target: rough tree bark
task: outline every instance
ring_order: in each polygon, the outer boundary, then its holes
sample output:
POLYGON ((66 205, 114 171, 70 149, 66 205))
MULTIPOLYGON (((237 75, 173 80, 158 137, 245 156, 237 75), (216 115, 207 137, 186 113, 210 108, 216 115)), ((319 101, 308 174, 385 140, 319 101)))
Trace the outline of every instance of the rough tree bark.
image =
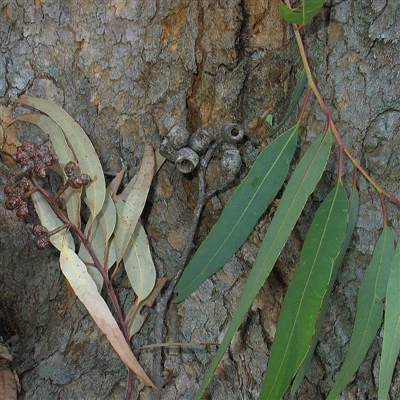
MULTIPOLYGON (((137 170, 142 155, 142 138, 157 148, 168 129, 175 124, 186 125, 192 133, 199 127, 207 128, 238 120, 246 127, 246 140, 240 147, 245 166, 242 177, 260 150, 267 145, 265 116, 271 112, 278 121, 284 113, 301 65, 290 27, 279 19, 276 0, 197 1, 183 0, 47 1, 3 0, 0 6, 0 106, 7 106, 11 100, 23 95, 47 98, 65 108, 82 125, 94 144, 105 170, 116 171, 121 167, 115 146, 120 144, 133 173, 137 170)), ((60 274, 55 250, 36 251, 25 225, 0 207, 0 318, 3 336, 19 335, 14 364, 22 385, 21 399, 123 399, 126 370, 60 274)), ((303 31, 315 76, 344 137, 356 156, 385 188, 399 195, 398 175, 400 168, 399 136, 400 114, 398 75, 400 59, 400 11, 396 1, 332 1, 303 31)), ((258 296, 220 365, 206 399, 257 399, 285 289, 293 273, 303 239, 315 209, 333 185, 335 177, 335 158, 333 154, 328 171, 309 203, 274 271, 258 296)), ((317 351, 306 379, 295 396, 286 395, 285 399, 324 399, 344 358, 354 318, 357 291, 382 223, 377 197, 364 180, 360 180, 362 206, 351 250, 340 273, 317 351)), ((270 219, 268 212, 259 222, 249 239, 232 260, 184 303, 171 306, 167 316, 167 342, 220 341, 238 302, 252 263, 270 219)), ((181 177, 171 164, 166 164, 157 177, 149 203, 146 225, 159 275, 171 277, 183 246, 196 196, 196 177, 181 177)), ((162 399, 192 399, 214 353, 209 349, 171 349, 164 351, 165 368, 174 370, 176 378, 163 390, 162 399)), ((377 336, 364 363, 340 399, 375 399, 380 340, 377 336)), ((199 243, 217 219, 232 190, 217 196, 207 205, 199 232, 199 243)), ((309 142, 324 129, 324 117, 315 106, 308 114, 308 129, 303 131, 299 156, 309 142)), ((133 341, 134 346, 150 344, 154 315, 150 316, 142 331, 133 341)), ((25 125, 18 126, 21 139, 26 138, 38 143, 46 139, 39 131, 25 125)), ((118 293, 122 304, 131 304, 133 294, 126 279, 120 278, 118 293)), ((389 219, 397 237, 400 229, 397 208, 388 203, 389 219)), ((400 398, 400 373, 397 364, 391 394, 392 399, 400 398)), ((135 399, 148 399, 151 391, 135 380, 135 399)), ((148 372, 151 367, 151 350, 140 354, 140 360, 148 372)), ((211 164, 209 176, 210 182, 218 175, 218 169, 211 164)), ((345 180, 349 181, 352 169, 346 164, 345 180)), ((1 166, 1 182, 5 180, 6 168, 1 166)))

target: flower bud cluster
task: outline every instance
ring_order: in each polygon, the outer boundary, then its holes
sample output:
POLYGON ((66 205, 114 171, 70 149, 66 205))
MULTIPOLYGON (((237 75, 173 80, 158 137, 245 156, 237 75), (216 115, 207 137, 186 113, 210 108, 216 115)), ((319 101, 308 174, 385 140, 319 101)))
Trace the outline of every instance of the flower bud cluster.
MULTIPOLYGON (((187 130, 180 126, 174 125, 166 136, 160 146, 160 153, 170 161, 174 163, 179 171, 185 174, 192 172, 197 166, 200 160, 200 156, 206 152, 210 145, 210 143, 216 139, 215 135, 204 129, 200 128, 191 135, 187 130)), ((236 147, 237 143, 241 141, 244 137, 244 131, 240 124, 234 123, 228 123, 223 126, 221 131, 220 136, 226 148, 223 151, 221 162, 223 171, 230 176, 234 176, 239 172, 241 165, 241 159, 240 154, 236 147)))
POLYGON ((11 170, 8 175, 8 180, 4 187, 4 192, 7 197, 5 204, 5 208, 8 210, 15 210, 18 218, 23 219, 28 216, 28 207, 26 202, 23 198, 24 194, 30 190, 30 184, 26 176, 19 174, 17 171, 11 170))
POLYGON ((28 177, 28 178, 34 175, 43 178, 48 174, 48 167, 52 165, 57 161, 57 157, 55 155, 51 154, 48 146, 43 144, 38 146, 28 141, 24 141, 15 156, 15 161, 20 165, 21 173, 28 177))
POLYGON ((42 225, 37 223, 32 226, 31 230, 32 234, 36 237, 35 242, 36 247, 41 250, 46 248, 49 245, 50 241, 48 229, 42 225))
POLYGON ((50 152, 48 146, 42 145, 37 146, 28 141, 24 141, 18 150, 14 157, 15 161, 19 164, 21 170, 11 170, 8 175, 8 180, 4 187, 4 192, 7 197, 5 204, 6 210, 16 210, 16 214, 18 218, 23 219, 28 216, 28 207, 25 199, 29 197, 27 193, 30 189, 30 184, 29 179, 34 176, 45 177, 48 172, 48 167, 54 164, 58 159, 50 152))
POLYGON ((68 178, 68 185, 75 189, 80 189, 82 186, 87 185, 92 181, 89 175, 85 173, 79 174, 77 176, 77 166, 74 162, 70 161, 65 165, 64 170, 64 171, 68 178))

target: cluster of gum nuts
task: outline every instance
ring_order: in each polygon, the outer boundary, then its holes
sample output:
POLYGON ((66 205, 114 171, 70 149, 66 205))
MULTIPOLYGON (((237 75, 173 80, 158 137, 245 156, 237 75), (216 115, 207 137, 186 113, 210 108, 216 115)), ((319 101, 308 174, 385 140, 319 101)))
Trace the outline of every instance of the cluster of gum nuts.
MULTIPOLYGON (((24 141, 13 158, 19 166, 19 170, 11 170, 8 174, 8 180, 3 189, 6 196, 5 207, 8 210, 15 210, 17 218, 25 219, 29 214, 27 200, 35 190, 32 186, 33 178, 45 178, 49 171, 49 167, 57 161, 57 157, 51 153, 49 147, 43 144, 38 146, 28 141, 24 141)), ((68 162, 64 169, 65 173, 68 179, 63 188, 70 187, 77 189, 90 183, 91 179, 88 174, 77 174, 77 165, 73 162, 68 162)), ((31 231, 36 238, 36 246, 40 249, 44 249, 49 243, 49 238, 50 234, 46 228, 39 224, 34 224, 31 231)))
MULTIPOLYGON (((160 153, 171 162, 175 163, 177 169, 183 174, 187 174, 195 170, 200 160, 200 156, 206 153, 211 143, 216 140, 218 135, 214 134, 207 130, 200 128, 194 133, 191 136, 186 129, 178 125, 174 125, 169 131, 160 146, 160 153)), ((223 126, 221 130, 220 136, 222 140, 222 147, 221 166, 223 171, 229 176, 233 177, 238 173, 241 167, 241 159, 239 151, 236 146, 244 137, 244 131, 240 124, 234 123, 228 123, 223 126)))

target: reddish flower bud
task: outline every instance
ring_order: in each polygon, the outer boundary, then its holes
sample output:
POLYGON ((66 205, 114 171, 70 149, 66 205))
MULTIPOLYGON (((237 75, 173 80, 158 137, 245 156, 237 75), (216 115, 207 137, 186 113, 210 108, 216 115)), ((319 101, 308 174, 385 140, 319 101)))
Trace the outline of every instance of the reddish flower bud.
POLYGON ((83 185, 83 184, 82 180, 80 176, 74 176, 70 178, 69 177, 68 183, 69 181, 69 184, 72 188, 77 189, 81 188, 83 185))
POLYGON ((18 208, 16 214, 18 218, 23 219, 27 217, 28 215, 28 208, 26 203, 25 202, 21 202, 21 204, 18 208))
POLYGON ((46 248, 49 244, 49 238, 47 234, 43 234, 37 238, 35 243, 37 248, 41 250, 46 248))
POLYGON ((36 236, 46 234, 48 233, 48 229, 42 225, 37 223, 35 223, 32 227, 31 231, 34 236, 36 236))
POLYGON ((48 170, 45 164, 44 163, 40 163, 36 166, 35 171, 38 176, 42 178, 46 177, 48 170))
POLYGON ((84 173, 80 175, 79 176, 81 180, 83 185, 87 185, 92 182, 92 181, 89 175, 84 173))
POLYGON ((77 167, 75 163, 71 161, 67 163, 64 168, 65 174, 68 176, 66 177, 71 177, 75 175, 77 170, 77 167))
POLYGON ((20 206, 21 204, 21 198, 16 196, 10 196, 5 203, 5 208, 8 210, 13 210, 20 206))

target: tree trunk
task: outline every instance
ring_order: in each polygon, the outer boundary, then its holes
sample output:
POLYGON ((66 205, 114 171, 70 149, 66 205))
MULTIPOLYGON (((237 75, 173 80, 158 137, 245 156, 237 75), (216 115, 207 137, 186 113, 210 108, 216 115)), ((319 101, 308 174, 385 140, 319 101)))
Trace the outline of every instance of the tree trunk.
MULTIPOLYGON (((0 105, 7 106, 11 100, 27 95, 55 101, 74 117, 93 141, 105 171, 117 171, 122 167, 116 146, 120 146, 132 174, 139 169, 144 139, 158 149, 163 137, 174 124, 186 126, 192 133, 199 127, 217 129, 227 122, 240 122, 245 128, 246 140, 239 146, 245 166, 242 177, 268 142, 266 116, 271 113, 278 122, 286 112, 291 92, 302 68, 291 27, 280 19, 277 9, 278 0, 187 1, 126 0, 104 1, 48 1, 6 0, 0 8, 0 105)), ((80 399, 123 399, 126 369, 60 274, 57 250, 37 251, 26 225, 0 207, 0 320, 5 338, 18 334, 14 364, 23 388, 18 398, 27 400, 80 399)), ((352 0, 329 3, 316 18, 302 30, 314 75, 346 143, 369 172, 388 190, 398 195, 400 104, 400 90, 398 86, 400 10, 393 0, 386 3, 352 0)), ((335 182, 337 160, 334 152, 326 173, 304 212, 275 268, 248 313, 218 369, 205 399, 258 399, 283 296, 296 267, 302 243, 314 212, 335 182)), ((378 195, 362 178, 358 180, 361 194, 360 214, 351 248, 341 270, 312 365, 299 391, 285 399, 325 399, 344 359, 355 315, 357 291, 382 225, 378 195)), ((270 213, 265 214, 236 256, 192 296, 179 305, 171 304, 167 316, 167 342, 220 342, 238 302, 253 261, 270 220, 270 213)), ((181 176, 171 163, 166 163, 158 174, 149 201, 146 223, 159 276, 172 277, 185 242, 196 197, 197 178, 181 176)), ((213 348, 171 348, 164 351, 164 368, 173 370, 175 378, 162 391, 162 400, 192 399, 213 356, 213 348)), ((341 399, 377 399, 377 377, 381 340, 378 335, 358 373, 342 394, 341 399)), ((197 241, 202 241, 219 216, 233 189, 212 198, 205 208, 197 241)), ((325 118, 314 101, 308 108, 307 126, 302 129, 300 154, 325 127, 325 118)), ((134 297, 127 280, 121 274, 117 293, 126 312, 134 297)), ((133 347, 152 343, 153 312, 133 342, 133 347)), ((47 140, 41 132, 27 125, 18 125, 19 137, 39 143, 47 140)), ((149 399, 151 390, 136 379, 133 399, 149 399)), ((398 208, 388 203, 388 219, 399 236, 398 208)), ((151 372, 152 350, 141 352, 139 359, 146 371, 151 372)), ((390 398, 400 397, 400 376, 397 364, 390 398)), ((350 164, 345 164, 344 182, 350 187, 352 171, 350 164)), ((209 182, 220 172, 211 166, 209 182)), ((1 167, 1 181, 4 185, 7 168, 1 167)))

